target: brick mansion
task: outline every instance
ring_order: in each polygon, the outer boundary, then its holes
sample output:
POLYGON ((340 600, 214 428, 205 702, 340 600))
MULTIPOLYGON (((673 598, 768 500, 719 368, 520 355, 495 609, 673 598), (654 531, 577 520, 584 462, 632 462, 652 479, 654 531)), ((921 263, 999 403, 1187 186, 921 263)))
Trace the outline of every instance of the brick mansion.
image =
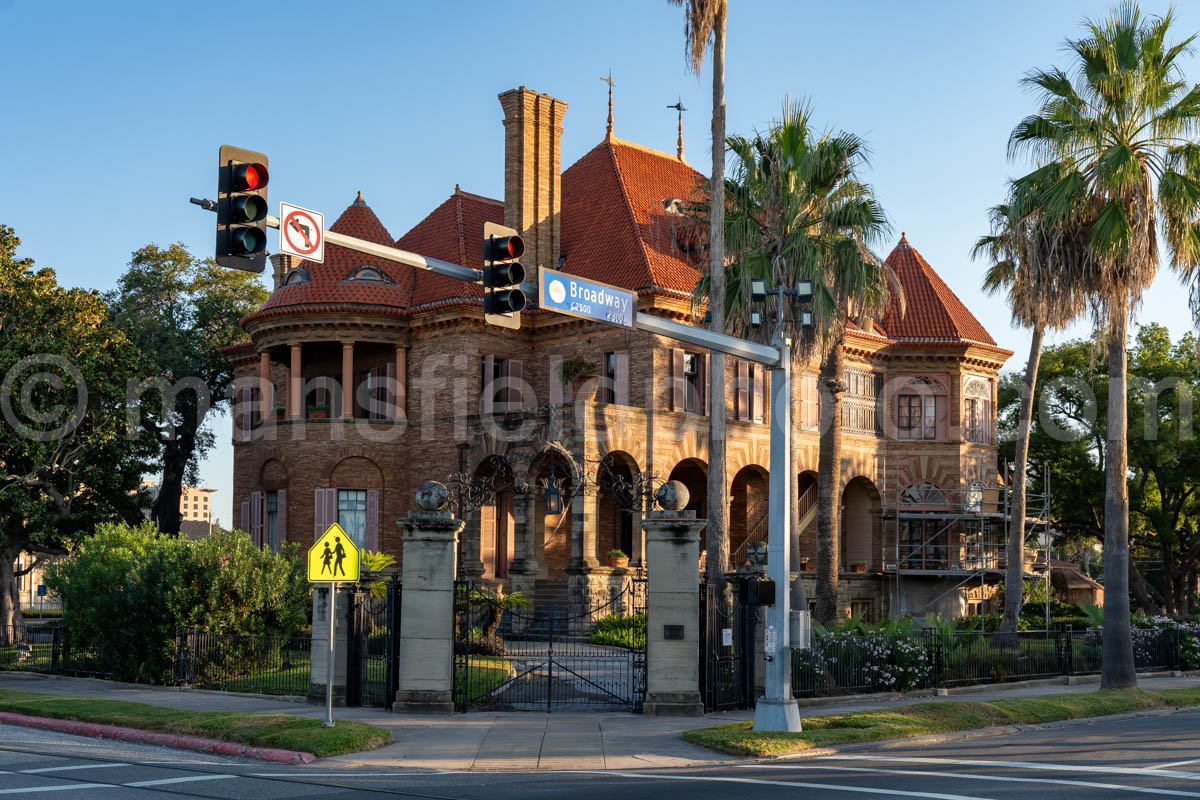
MULTIPOLYGON (((732 570, 749 560, 767 531, 768 400, 762 367, 727 357, 727 397, 708 396, 708 354, 643 331, 619 329, 536 310, 524 312, 519 331, 485 325, 479 287, 328 244, 321 264, 273 255, 273 291, 262 308, 241 322, 250 339, 226 351, 239 377, 234 432, 234 510, 241 527, 266 547, 289 541, 306 545, 335 520, 364 548, 402 555, 397 519, 412 511, 415 489, 429 478, 447 483, 467 523, 460 542, 460 573, 530 594, 536 603, 586 603, 606 598, 645 567, 639 486, 652 479, 684 482, 699 517, 706 515, 707 413, 714 403, 726 404, 732 570)), ((1006 519, 995 432, 998 372, 1012 353, 1000 347, 903 234, 886 259, 903 286, 906 304, 850 331, 845 341, 839 554, 842 610, 872 619, 902 613, 959 615, 984 609, 1002 576, 1006 519)), ((525 237, 525 268, 550 267, 634 291, 640 312, 698 325, 691 302, 701 259, 679 208, 705 179, 682 158, 608 135, 564 170, 560 158, 566 102, 523 87, 500 94, 505 144, 503 200, 484 197, 458 189, 406 232, 394 237, 359 194, 329 230, 480 269, 484 222, 509 224, 525 237)), ((816 363, 798 366, 792 392, 798 524, 795 570, 803 579, 815 557, 819 401, 816 363)))

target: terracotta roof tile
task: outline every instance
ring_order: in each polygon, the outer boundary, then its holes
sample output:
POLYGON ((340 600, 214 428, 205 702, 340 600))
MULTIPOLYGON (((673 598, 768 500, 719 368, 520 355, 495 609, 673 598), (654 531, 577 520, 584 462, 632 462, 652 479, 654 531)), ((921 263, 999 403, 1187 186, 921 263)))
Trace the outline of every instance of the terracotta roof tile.
MULTIPOLYGON (((395 242, 395 246, 431 258, 435 258, 476 268, 482 268, 483 226, 485 222, 503 223, 504 209, 501 201, 467 193, 456 187, 454 194, 395 242)), ((410 306, 415 309, 460 302, 475 302, 482 294, 480 287, 425 271, 414 269, 410 306)))
MULTIPOLYGON (((412 284, 412 268, 392 261, 360 254, 327 242, 324 262, 319 264, 305 261, 298 265, 308 270, 312 281, 282 286, 273 292, 260 313, 292 308, 346 304, 364 307, 406 308, 410 303, 412 284), (362 265, 376 266, 392 282, 346 280, 353 270, 362 265)), ((392 245, 392 238, 373 211, 362 200, 355 200, 328 230, 385 245, 392 245)))
POLYGON ((885 261, 894 270, 905 292, 906 310, 901 316, 898 301, 894 300, 880 322, 890 338, 900 341, 909 340, 936 341, 969 341, 995 346, 996 342, 917 250, 910 245, 903 233, 901 240, 885 261))

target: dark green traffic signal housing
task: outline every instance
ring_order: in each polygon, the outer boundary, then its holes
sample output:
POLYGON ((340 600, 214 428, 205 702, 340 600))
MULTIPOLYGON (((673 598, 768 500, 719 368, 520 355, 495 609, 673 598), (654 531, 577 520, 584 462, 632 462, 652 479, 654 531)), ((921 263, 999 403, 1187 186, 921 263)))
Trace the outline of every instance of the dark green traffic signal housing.
POLYGON ((490 324, 516 329, 520 327, 520 311, 526 307, 526 297, 520 286, 525 280, 526 275, 524 267, 517 261, 524 253, 524 243, 516 230, 487 221, 484 226, 483 256, 484 260, 483 276, 485 321, 490 324))
POLYGON ((222 266, 260 273, 264 270, 266 262, 266 219, 268 215, 267 187, 269 182, 268 160, 266 154, 226 145, 220 148, 219 163, 216 240, 216 261, 222 266))

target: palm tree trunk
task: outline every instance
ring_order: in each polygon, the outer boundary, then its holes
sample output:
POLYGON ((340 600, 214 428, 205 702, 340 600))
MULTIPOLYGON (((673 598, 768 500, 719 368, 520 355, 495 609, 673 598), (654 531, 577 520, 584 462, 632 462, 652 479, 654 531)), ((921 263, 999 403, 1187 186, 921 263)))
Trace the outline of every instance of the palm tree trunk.
POLYGON ((1102 656, 1101 689, 1137 686, 1130 623, 1129 578, 1129 508, 1127 474, 1128 461, 1127 438, 1127 334, 1129 314, 1128 292, 1123 292, 1111 309, 1108 346, 1109 368, 1109 383, 1107 417, 1107 445, 1104 556, 1105 593, 1102 656))
POLYGON ((1013 484, 1006 558, 1005 601, 1003 617, 998 631, 1000 643, 1015 645, 1019 614, 1023 596, 1024 533, 1027 503, 1027 466, 1034 396, 1045 328, 1037 323, 1033 330, 1020 401, 1018 426, 1015 447, 1013 484))
POLYGON ((820 435, 818 472, 816 619, 824 625, 832 625, 838 617, 839 521, 838 510, 840 495, 842 432, 841 419, 841 395, 844 388, 842 381, 844 355, 840 336, 822 365, 821 376, 822 393, 820 415, 820 435))
MULTIPOLYGON (((709 447, 707 545, 707 574, 710 585, 723 587, 725 573, 729 569, 730 551, 728 515, 729 511, 729 489, 726 477, 726 378, 724 353, 713 352, 710 357, 709 382, 710 405, 709 414, 709 447)), ((725 33, 725 13, 723 2, 714 27, 712 64, 713 70, 711 173, 712 199, 709 221, 710 229, 710 294, 711 330, 724 333, 725 288, 724 221, 725 105, 724 85, 725 33)))

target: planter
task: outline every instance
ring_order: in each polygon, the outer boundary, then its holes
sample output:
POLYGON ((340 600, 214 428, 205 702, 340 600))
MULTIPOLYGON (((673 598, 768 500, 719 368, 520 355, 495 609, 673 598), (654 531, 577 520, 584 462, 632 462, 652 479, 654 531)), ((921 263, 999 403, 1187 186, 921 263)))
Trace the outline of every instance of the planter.
POLYGON ((326 407, 308 407, 306 415, 308 419, 328 419, 330 415, 330 410, 326 407))
POLYGON ((273 418, 278 421, 279 420, 284 420, 286 417, 286 408, 282 407, 274 408, 274 413, 273 418))
POLYGON ((808 573, 816 573, 816 567, 815 563, 811 562, 803 562, 801 565, 801 571, 808 573))
POLYGON ((620 558, 610 557, 606 560, 609 567, 620 568, 628 568, 630 559, 627 557, 620 558))
POLYGON ((867 563, 855 563, 850 565, 850 572, 858 574, 865 574, 867 571, 867 563))

